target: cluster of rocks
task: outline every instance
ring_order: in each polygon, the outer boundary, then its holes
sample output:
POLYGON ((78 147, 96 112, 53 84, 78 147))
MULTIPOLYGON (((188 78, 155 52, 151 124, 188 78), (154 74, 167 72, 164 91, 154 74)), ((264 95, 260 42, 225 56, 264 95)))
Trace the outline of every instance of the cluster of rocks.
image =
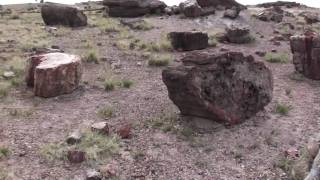
POLYGON ((256 16, 259 20, 264 21, 271 21, 278 22, 278 23, 282 21, 284 17, 284 12, 286 11, 282 10, 279 6, 272 6, 274 7, 267 8, 261 12, 256 15, 258 16, 256 16))
POLYGON ((182 115, 193 116, 210 119, 227 124, 234 124, 242 122, 246 119, 251 117, 264 108, 272 100, 273 82, 271 71, 261 62, 256 62, 252 56, 245 56, 241 53, 237 52, 229 52, 220 54, 216 54, 200 52, 194 52, 185 56, 182 60, 183 64, 175 67, 170 67, 164 70, 162 74, 163 80, 168 89, 170 99, 175 103, 180 110, 182 115))
POLYGON ((197 17, 204 16, 212 14, 214 14, 216 9, 226 9, 224 16, 225 17, 233 19, 237 18, 241 10, 245 8, 244 6, 240 4, 233 0, 189 0, 185 2, 179 4, 181 11, 187 17, 197 17))
POLYGON ((298 15, 301 16, 305 19, 305 20, 307 24, 311 24, 320 22, 320 18, 318 13, 307 12, 303 12, 298 15))
POLYGON ((68 94, 72 92, 78 88, 81 79, 82 73, 82 68, 81 59, 79 56, 62 53, 48 53, 46 54, 39 54, 35 55, 28 59, 26 72, 27 72, 26 78, 26 82, 28 86, 33 87, 34 93, 37 96, 44 97, 48 98, 58 96, 64 94, 68 94))
POLYGON ((318 80, 320 80, 320 61, 319 63, 320 55, 320 35, 313 32, 306 32, 306 33, 302 35, 292 36, 290 39, 291 50, 293 54, 293 61, 296 71, 302 74, 311 79, 318 80))
POLYGON ((290 1, 277 1, 275 2, 271 2, 259 4, 256 6, 258 7, 268 8, 273 7, 282 7, 291 8, 295 7, 299 7, 303 6, 299 3, 294 2, 290 1))
POLYGON ((72 27, 77 27, 86 26, 87 24, 87 16, 81 11, 76 8, 70 6, 53 3, 46 3, 41 6, 41 15, 43 20, 46 25, 51 26, 60 25, 72 27))
POLYGON ((104 0, 103 3, 107 8, 106 7, 107 14, 112 17, 137 17, 142 16, 148 14, 159 14, 164 13, 167 6, 165 3, 159 0, 104 0))

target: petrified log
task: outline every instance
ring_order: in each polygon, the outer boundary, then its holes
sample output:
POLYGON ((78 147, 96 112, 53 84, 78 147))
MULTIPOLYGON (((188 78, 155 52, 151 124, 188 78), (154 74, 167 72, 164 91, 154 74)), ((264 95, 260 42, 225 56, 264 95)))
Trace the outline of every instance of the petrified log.
POLYGON ((296 71, 302 74, 311 79, 318 80, 320 80, 320 36, 315 33, 311 32, 307 32, 303 35, 293 36, 290 39, 291 50, 293 54, 293 61, 296 71))
POLYGON ((208 38, 209 40, 207 33, 199 32, 195 31, 193 32, 170 32, 168 36, 174 49, 179 50, 187 51, 198 50, 204 49, 208 47, 208 38))
POLYGON ((104 0, 103 3, 106 6, 108 6, 107 11, 108 9, 108 14, 112 17, 137 17, 142 16, 148 14, 163 13, 164 11, 167 6, 164 2, 157 0, 104 0))
POLYGON ((62 25, 66 26, 75 27, 86 26, 87 24, 87 18, 85 14, 81 11, 76 8, 65 5, 58 4, 54 3, 47 3, 41 6, 41 13, 43 20, 44 21, 46 25, 52 26, 57 25, 62 25))
POLYGON ((50 54, 35 55, 31 57, 28 61, 26 81, 27 85, 34 88, 34 92, 36 96, 45 97, 54 97, 59 95, 66 94, 73 92, 78 86, 80 82, 82 73, 82 69, 81 60, 79 56, 62 53, 48 53, 50 54))
POLYGON ((210 119, 227 124, 234 124, 242 122, 246 119, 251 117, 264 108, 272 100, 273 86, 273 81, 271 71, 261 62, 256 62, 252 56, 245 56, 239 52, 230 52, 219 54, 212 54, 198 51, 189 54, 182 59, 183 64, 176 67, 169 67, 162 72, 162 78, 168 89, 170 99, 177 105, 180 110, 182 115, 195 116, 210 119))

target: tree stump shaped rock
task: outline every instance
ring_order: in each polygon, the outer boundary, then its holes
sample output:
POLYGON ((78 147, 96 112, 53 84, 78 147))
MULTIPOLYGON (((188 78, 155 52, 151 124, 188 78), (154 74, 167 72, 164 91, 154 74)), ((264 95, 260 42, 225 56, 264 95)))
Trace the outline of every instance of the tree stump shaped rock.
POLYGON ((209 40, 207 33, 200 32, 194 31, 196 32, 170 32, 168 36, 174 49, 179 50, 187 51, 198 50, 204 49, 208 47, 208 38, 209 40))
POLYGON ((162 72, 162 78, 168 89, 170 99, 175 103, 180 110, 182 115, 200 117, 209 119, 229 125, 239 123, 253 116, 264 108, 272 100, 273 86, 272 72, 261 62, 256 62, 252 56, 245 56, 239 52, 228 52, 220 54, 212 54, 198 51, 189 54, 182 59, 183 64, 176 67, 169 67, 162 72))
POLYGON ((303 35, 292 36, 290 39, 291 50, 293 54, 293 61, 296 71, 302 74, 308 78, 315 80, 320 80, 320 36, 312 32, 308 32, 303 35))
POLYGON ((52 97, 59 96, 59 95, 72 93, 79 85, 81 79, 82 71, 82 67, 81 60, 79 56, 62 53, 47 53, 49 54, 36 55, 32 56, 28 61, 26 81, 27 85, 34 88, 34 92, 36 96, 45 97, 47 98, 52 97))

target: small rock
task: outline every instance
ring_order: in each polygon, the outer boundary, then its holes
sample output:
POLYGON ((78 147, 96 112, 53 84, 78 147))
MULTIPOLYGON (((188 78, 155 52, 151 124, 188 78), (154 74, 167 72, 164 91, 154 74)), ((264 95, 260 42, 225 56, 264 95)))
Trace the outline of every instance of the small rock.
POLYGON ((137 62, 137 66, 142 66, 142 62, 137 62))
POLYGON ((272 49, 271 52, 276 53, 278 51, 276 49, 272 49))
POLYGON ((108 124, 106 123, 108 122, 97 122, 99 123, 95 123, 91 126, 91 130, 97 132, 108 135, 110 133, 110 129, 108 124))
POLYGON ((85 152, 81 151, 73 150, 69 150, 67 154, 67 156, 68 160, 72 163, 83 163, 81 162, 85 161, 86 157, 85 156, 85 152))
POLYGON ((274 40, 273 45, 278 46, 282 45, 281 44, 279 41, 275 41, 274 40))
POLYGON ((66 140, 66 142, 70 145, 72 145, 80 142, 81 140, 81 138, 82 136, 80 131, 74 131, 76 132, 71 133, 66 140))
POLYGON ((261 57, 264 57, 266 54, 266 52, 260 51, 256 51, 255 54, 261 57))
POLYGON ((112 163, 108 164, 106 166, 102 166, 100 169, 100 170, 104 177, 108 178, 113 177, 117 175, 118 167, 115 163, 112 163))
POLYGON ((102 180, 102 176, 101 173, 93 169, 87 171, 86 180, 102 180))
POLYGON ((294 158, 298 158, 299 156, 299 150, 297 148, 293 147, 289 148, 289 149, 285 151, 285 156, 287 157, 294 158))
POLYGON ((59 50, 61 48, 57 45, 52 45, 51 47, 52 49, 56 49, 59 50))
POLYGON ((229 50, 225 48, 221 48, 220 51, 223 52, 227 51, 229 50))
POLYGON ((120 130, 117 131, 117 133, 122 139, 126 139, 130 137, 131 127, 129 124, 125 124, 127 125, 124 125, 118 129, 120 130))
POLYGON ((6 71, 3 73, 3 77, 7 79, 11 79, 11 78, 15 77, 15 73, 12 71, 6 71))

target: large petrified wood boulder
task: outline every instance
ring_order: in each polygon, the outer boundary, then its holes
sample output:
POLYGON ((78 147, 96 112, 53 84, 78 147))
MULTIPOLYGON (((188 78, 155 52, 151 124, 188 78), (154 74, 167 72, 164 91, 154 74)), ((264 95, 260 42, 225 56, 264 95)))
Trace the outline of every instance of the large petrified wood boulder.
POLYGON ((293 61, 296 71, 297 71, 302 74, 311 79, 318 80, 320 80, 320 35, 312 32, 307 32, 303 35, 292 36, 290 39, 291 50, 293 54, 293 61))
POLYGON ((272 72, 261 62, 256 62, 252 56, 245 56, 239 52, 229 52, 222 54, 212 54, 198 51, 189 54, 182 59, 183 64, 176 67, 169 67, 162 72, 162 78, 168 89, 170 99, 177 105, 180 110, 182 115, 201 117, 227 124, 234 124, 239 123, 251 117, 264 108, 272 100, 273 85, 272 72))
POLYGON ((241 24, 231 24, 233 25, 227 26, 226 31, 226 40, 231 43, 242 44, 248 43, 252 41, 253 39, 253 37, 251 36, 249 27, 241 24))
POLYGON ((168 34, 168 36, 174 49, 179 50, 187 51, 198 50, 204 49, 208 47, 208 38, 209 40, 207 33, 199 32, 196 31, 192 32, 172 32, 168 34))
POLYGON ((87 24, 87 18, 85 14, 81 11, 76 8, 65 5, 58 4, 54 3, 45 3, 41 8, 41 13, 43 20, 44 21, 46 25, 52 26, 57 25, 62 25, 71 27, 75 27, 86 26, 87 24))
POLYGON ((164 2, 157 0, 104 0, 103 3, 106 6, 108 6, 108 12, 109 16, 114 17, 137 17, 142 16, 147 14, 164 13, 164 11, 167 6, 164 2))
POLYGON ((36 55, 32 56, 28 61, 26 81, 27 85, 34 88, 34 92, 36 96, 45 97, 54 97, 59 95, 72 93, 79 85, 81 78, 82 73, 82 69, 81 60, 79 56, 62 53, 47 53, 49 54, 36 55))
POLYGON ((243 9, 246 7, 242 5, 234 0, 197 0, 198 4, 202 7, 215 7, 215 8, 219 6, 224 7, 227 9, 229 9, 233 7, 241 7, 243 9))
POLYGON ((279 7, 283 6, 282 7, 290 8, 303 6, 299 3, 298 3, 290 1, 277 1, 275 2, 271 2, 259 4, 258 3, 257 7, 261 7, 268 8, 277 6, 279 7))
POLYGON ((191 17, 193 18, 202 16, 206 16, 211 14, 215 14, 215 9, 212 7, 202 7, 198 4, 196 0, 187 0, 187 1, 180 3, 179 7, 180 7, 181 12, 187 17, 191 17))

